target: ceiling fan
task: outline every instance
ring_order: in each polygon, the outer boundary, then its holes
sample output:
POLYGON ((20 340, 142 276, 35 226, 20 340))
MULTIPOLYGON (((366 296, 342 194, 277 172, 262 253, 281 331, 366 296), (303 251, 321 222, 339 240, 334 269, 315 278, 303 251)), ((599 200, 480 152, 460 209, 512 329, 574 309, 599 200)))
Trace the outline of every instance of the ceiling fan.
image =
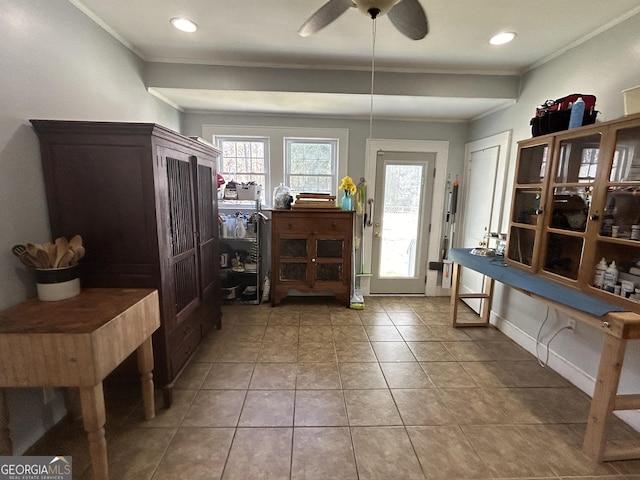
POLYGON ((308 18, 298 31, 299 35, 305 37, 317 32, 331 23, 352 7, 356 7, 363 13, 375 20, 379 16, 386 14, 397 29, 404 35, 413 40, 420 40, 428 34, 428 23, 425 11, 418 0, 330 0, 308 18))

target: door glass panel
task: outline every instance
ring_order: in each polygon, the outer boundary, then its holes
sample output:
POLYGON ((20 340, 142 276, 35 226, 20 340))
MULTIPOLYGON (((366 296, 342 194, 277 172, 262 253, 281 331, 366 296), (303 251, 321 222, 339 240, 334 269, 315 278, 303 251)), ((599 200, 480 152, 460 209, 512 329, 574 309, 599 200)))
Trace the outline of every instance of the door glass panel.
POLYGON ((550 225, 553 228, 584 232, 590 203, 592 186, 586 187, 558 187, 554 188, 553 209, 550 225))
POLYGON ((616 146, 610 176, 610 182, 621 182, 640 181, 640 126, 633 128, 620 130, 617 135, 616 146))
POLYGON ((551 233, 547 235, 547 253, 545 261, 545 270, 562 276, 571 279, 576 280, 578 276, 578 272, 583 245, 583 238, 559 234, 551 233))
POLYGON ((317 239, 316 244, 316 256, 319 258, 342 258, 343 254, 344 246, 344 240, 338 239, 317 239))
MULTIPOLYGON (((609 187, 607 196, 605 212, 602 221, 600 235, 605 236, 612 236, 612 226, 618 226, 618 237, 629 239, 631 236, 631 226, 640 224, 640 186, 634 187, 609 187)), ((639 240, 637 237, 632 240, 639 240)))
POLYGON ((518 189, 515 194, 515 201, 512 213, 512 221, 518 223, 536 225, 540 211, 541 189, 518 189))
POLYGON ((556 183, 589 183, 594 182, 599 154, 600 134, 589 135, 589 136, 565 140, 560 143, 560 149, 556 174, 556 183))
POLYGON ((281 239, 280 244, 280 257, 307 258, 307 239, 281 239))
POLYGON ((547 159, 548 149, 546 145, 538 145, 536 146, 528 147, 521 150, 518 164, 517 181, 518 184, 533 184, 542 183, 542 181, 545 176, 547 165, 547 159))
POLYGON ((316 276, 315 280, 322 281, 342 281, 342 263, 316 263, 316 276))
POLYGON ((420 207, 423 174, 424 166, 415 164, 387 164, 385 168, 384 205, 382 215, 382 222, 383 228, 381 234, 379 277, 391 278, 414 278, 416 270, 418 231, 419 221, 421 212, 420 207))
POLYGON ((535 230, 516 227, 512 227, 510 231, 508 250, 508 258, 525 265, 532 266, 533 253, 535 240, 535 230))
POLYGON ((281 262, 280 267, 280 273, 279 277, 281 281, 307 281, 307 263, 293 263, 281 262))

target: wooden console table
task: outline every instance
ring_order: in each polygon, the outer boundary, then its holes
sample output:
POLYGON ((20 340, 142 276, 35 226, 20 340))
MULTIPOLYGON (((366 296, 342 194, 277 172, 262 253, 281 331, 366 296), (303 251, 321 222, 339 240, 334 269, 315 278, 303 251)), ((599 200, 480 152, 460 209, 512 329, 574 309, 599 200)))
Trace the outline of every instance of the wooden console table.
POLYGON ((470 254, 470 249, 450 249, 449 258, 454 261, 451 292, 451 319, 453 327, 489 325, 489 320, 494 280, 499 281, 531 297, 546 303, 553 308, 568 314, 573 318, 599 328, 605 333, 603 346, 583 444, 583 451, 596 461, 608 461, 640 458, 640 447, 610 446, 606 445, 606 429, 608 420, 614 411, 640 409, 640 394, 617 394, 627 341, 640 339, 640 315, 623 309, 551 281, 504 265, 499 257, 483 257, 470 254), (468 324, 457 322, 458 301, 465 298, 476 298, 485 300, 481 312, 482 322, 468 324), (487 276, 484 292, 460 293, 460 267, 469 268, 487 276))
MULTIPOLYGON (((83 289, 79 296, 56 302, 43 302, 34 298, 0 313, 0 387, 36 387, 40 386, 79 387, 81 410, 85 429, 87 432, 95 480, 108 480, 107 452, 104 425, 106 420, 102 380, 136 350, 141 377, 145 419, 152 419, 155 414, 152 373, 153 361, 151 335, 160 325, 158 292, 151 289, 83 289)), ((0 392, 0 455, 12 455, 12 448, 8 427, 8 414, 3 407, 3 398, 0 392)))

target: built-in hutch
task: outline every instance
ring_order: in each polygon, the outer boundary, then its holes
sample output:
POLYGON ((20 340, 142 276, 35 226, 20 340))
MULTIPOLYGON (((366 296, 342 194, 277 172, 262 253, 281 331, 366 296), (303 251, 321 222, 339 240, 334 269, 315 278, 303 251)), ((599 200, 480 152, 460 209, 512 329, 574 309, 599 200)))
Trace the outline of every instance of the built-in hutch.
POLYGON ((609 265, 614 261, 619 271, 619 279, 628 281, 640 288, 640 179, 640 115, 633 115, 621 119, 542 136, 519 142, 510 220, 506 260, 508 264, 572 287, 635 312, 640 312, 640 299, 608 291, 595 284, 595 268, 603 257, 609 265))

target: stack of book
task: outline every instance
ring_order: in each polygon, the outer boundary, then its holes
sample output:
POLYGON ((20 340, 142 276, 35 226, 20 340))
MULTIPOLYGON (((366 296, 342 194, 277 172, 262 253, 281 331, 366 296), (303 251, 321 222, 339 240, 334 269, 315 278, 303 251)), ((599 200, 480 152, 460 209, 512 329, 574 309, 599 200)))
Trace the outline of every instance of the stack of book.
POLYGON ((328 209, 334 209, 338 208, 335 201, 336 197, 328 194, 314 193, 301 193, 296 196, 296 200, 292 207, 294 209, 311 209, 315 208, 328 209))

